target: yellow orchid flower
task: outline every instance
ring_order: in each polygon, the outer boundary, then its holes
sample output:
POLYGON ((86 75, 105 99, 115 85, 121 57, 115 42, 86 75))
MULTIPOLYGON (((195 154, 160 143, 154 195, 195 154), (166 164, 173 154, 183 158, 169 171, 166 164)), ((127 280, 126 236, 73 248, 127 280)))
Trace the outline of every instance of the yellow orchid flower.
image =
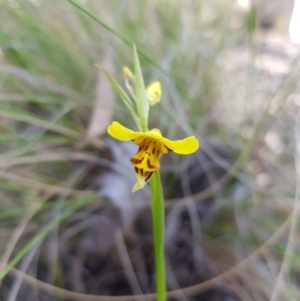
POLYGON ((128 141, 133 140, 139 147, 138 152, 129 159, 134 166, 134 169, 137 181, 132 190, 134 192, 139 189, 142 189, 149 180, 154 172, 159 170, 160 166, 159 159, 161 154, 165 154, 171 151, 179 154, 186 155, 193 153, 199 148, 199 142, 194 136, 190 136, 182 140, 178 140, 172 141, 162 136, 160 130, 156 129, 153 129, 147 132, 136 132, 123 126, 115 120, 108 128, 108 133, 113 137, 121 141, 128 141))
POLYGON ((162 96, 162 90, 161 83, 158 81, 156 81, 147 86, 146 90, 147 94, 148 101, 150 105, 151 106, 155 105, 158 101, 159 102, 162 96))

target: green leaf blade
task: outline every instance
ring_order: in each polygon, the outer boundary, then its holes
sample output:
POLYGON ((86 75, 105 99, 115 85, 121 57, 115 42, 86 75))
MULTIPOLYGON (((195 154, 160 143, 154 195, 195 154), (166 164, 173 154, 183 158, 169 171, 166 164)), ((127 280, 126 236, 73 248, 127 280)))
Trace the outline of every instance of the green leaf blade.
POLYGON ((105 69, 98 65, 95 66, 100 69, 105 75, 111 83, 114 88, 119 95, 120 97, 123 101, 128 110, 132 116, 139 130, 141 130, 140 124, 140 120, 134 108, 134 106, 130 98, 120 85, 117 82, 109 73, 109 72, 105 70, 105 69))
POLYGON ((147 99, 147 95, 144 82, 142 73, 136 48, 134 45, 134 61, 135 79, 136 83, 135 88, 136 101, 137 107, 137 112, 140 119, 141 127, 143 132, 149 131, 148 130, 148 122, 149 108, 149 104, 147 99))

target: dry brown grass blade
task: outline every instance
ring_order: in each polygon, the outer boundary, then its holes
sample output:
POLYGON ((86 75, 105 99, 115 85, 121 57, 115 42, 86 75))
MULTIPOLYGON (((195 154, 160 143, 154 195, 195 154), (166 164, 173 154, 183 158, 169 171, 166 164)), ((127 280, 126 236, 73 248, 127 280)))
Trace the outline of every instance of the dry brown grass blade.
MULTIPOLYGON (((33 216, 50 197, 53 196, 53 193, 47 193, 40 203, 36 204, 33 204, 31 209, 27 211, 29 212, 28 213, 24 215, 20 221, 18 226, 16 227, 12 233, 8 242, 7 242, 5 250, 0 259, 1 261, 0 270, 1 274, 3 272, 16 245, 22 234, 33 216)), ((0 285, 1 287, 1 283, 0 281, 0 285)))
MULTIPOLYGON (((132 265, 127 249, 125 243, 123 233, 121 229, 120 228, 117 232, 116 239, 116 246, 125 272, 127 275, 128 282, 130 283, 131 288, 135 295, 139 296, 137 295, 143 296, 142 291, 132 265)), ((139 300, 143 301, 146 299, 143 297, 137 297, 136 299, 134 295, 132 298, 134 300, 140 301, 139 300)))
MULTIPOLYGON (((169 291, 167 294, 168 298, 172 298, 184 295, 188 296, 192 296, 198 293, 200 293, 209 289, 214 285, 218 285, 222 282, 227 281, 233 277, 244 268, 251 264, 254 258, 264 253, 269 246, 278 240, 281 235, 287 230, 290 224, 292 215, 288 215, 290 216, 284 221, 273 235, 263 244, 247 257, 231 268, 223 273, 211 279, 199 284, 177 290, 169 291)), ((110 296, 100 296, 78 293, 57 287, 36 279, 14 268, 10 272, 15 275, 22 275, 25 282, 40 290, 46 291, 55 295, 80 301, 132 301, 132 296, 122 296, 118 297, 110 296)), ((155 300, 157 294, 148 294, 146 295, 136 295, 135 299, 155 300)))
MULTIPOLYGON (((111 84, 104 74, 98 69, 97 78, 97 84, 95 94, 95 99, 94 106, 91 119, 90 120, 87 131, 80 146, 81 147, 87 143, 91 139, 96 137, 106 132, 108 125, 111 123, 115 101, 114 98, 114 92, 113 88, 111 84)), ((112 73, 114 68, 112 60, 113 54, 113 48, 109 47, 101 65, 112 73)))
POLYGON ((31 189, 37 191, 41 191, 47 193, 57 194, 64 195, 89 195, 94 193, 94 191, 84 190, 85 191, 79 190, 66 188, 62 186, 55 185, 51 185, 28 177, 25 177, 21 175, 11 173, 4 171, 0 171, 0 178, 3 179, 13 182, 17 185, 20 185, 26 187, 27 189, 31 189))

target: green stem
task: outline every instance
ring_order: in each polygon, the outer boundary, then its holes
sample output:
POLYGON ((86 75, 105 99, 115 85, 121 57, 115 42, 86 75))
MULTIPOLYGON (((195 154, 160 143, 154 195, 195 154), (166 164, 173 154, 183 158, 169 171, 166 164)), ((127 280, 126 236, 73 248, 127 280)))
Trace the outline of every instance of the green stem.
POLYGON ((154 240, 155 258, 155 265, 156 285, 157 301, 166 301, 166 282, 165 263, 164 240, 164 231, 165 219, 164 202, 163 193, 160 176, 159 172, 155 172, 151 178, 150 183, 152 199, 152 209, 153 231, 154 240))

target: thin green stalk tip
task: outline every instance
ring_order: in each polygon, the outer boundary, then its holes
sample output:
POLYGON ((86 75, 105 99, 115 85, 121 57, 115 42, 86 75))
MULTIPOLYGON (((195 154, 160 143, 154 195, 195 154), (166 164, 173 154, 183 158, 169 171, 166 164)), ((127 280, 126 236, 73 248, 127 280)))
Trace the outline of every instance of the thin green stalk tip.
POLYGON ((138 55, 137 50, 135 45, 133 45, 134 62, 135 80, 135 92, 136 98, 137 112, 140 119, 142 131, 145 132, 148 130, 148 122, 149 108, 149 104, 147 99, 147 95, 145 86, 142 73, 138 55))

